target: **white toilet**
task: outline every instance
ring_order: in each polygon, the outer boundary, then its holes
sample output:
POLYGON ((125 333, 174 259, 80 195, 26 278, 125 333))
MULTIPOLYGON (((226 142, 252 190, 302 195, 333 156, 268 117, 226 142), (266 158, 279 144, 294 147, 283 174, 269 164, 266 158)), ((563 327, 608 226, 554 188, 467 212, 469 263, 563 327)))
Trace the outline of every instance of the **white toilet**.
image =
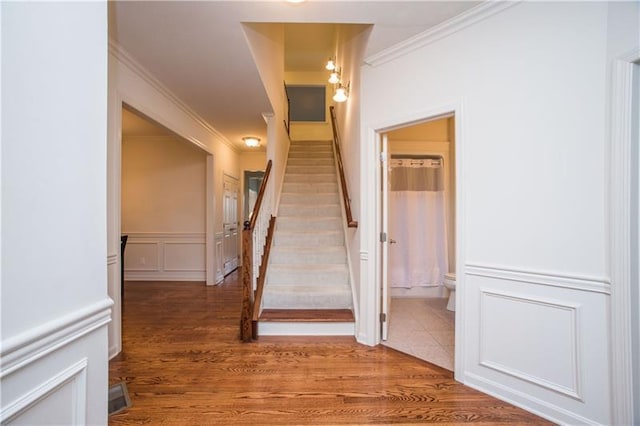
POLYGON ((455 297, 456 279, 456 275, 454 271, 450 273, 444 274, 444 285, 449 291, 449 297, 447 307, 448 311, 455 311, 455 297))

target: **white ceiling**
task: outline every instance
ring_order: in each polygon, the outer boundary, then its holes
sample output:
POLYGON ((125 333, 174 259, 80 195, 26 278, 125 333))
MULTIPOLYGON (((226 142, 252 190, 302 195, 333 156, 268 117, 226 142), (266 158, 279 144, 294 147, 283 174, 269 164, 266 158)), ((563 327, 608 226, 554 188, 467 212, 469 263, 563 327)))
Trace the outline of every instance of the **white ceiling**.
MULTIPOLYGON (((117 42, 179 98, 240 149, 244 149, 241 137, 249 134, 259 136, 266 140, 266 129, 262 114, 272 110, 245 37, 242 22, 303 24, 373 24, 365 56, 369 56, 447 20, 480 3, 478 2, 452 1, 355 1, 311 0, 301 4, 293 4, 276 0, 250 1, 237 0, 233 1, 122 1, 110 2, 110 37, 117 42)), ((322 70, 329 52, 335 51, 335 25, 286 25, 285 30, 285 56, 287 70, 310 70, 316 62, 318 71, 322 70)))

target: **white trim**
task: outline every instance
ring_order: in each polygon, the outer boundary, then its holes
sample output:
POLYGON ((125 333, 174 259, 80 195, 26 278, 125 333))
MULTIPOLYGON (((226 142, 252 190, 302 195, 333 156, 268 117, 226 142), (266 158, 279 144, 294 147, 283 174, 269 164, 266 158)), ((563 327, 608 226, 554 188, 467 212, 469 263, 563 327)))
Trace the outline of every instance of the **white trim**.
POLYGON ((564 303, 556 300, 545 298, 533 298, 532 296, 492 289, 481 289, 480 307, 479 342, 479 365, 483 366, 533 384, 565 395, 583 402, 581 373, 582 369, 579 350, 579 315, 580 305, 564 303), (571 315, 571 364, 572 386, 568 387, 511 367, 486 359, 486 348, 485 329, 487 309, 485 305, 487 296, 505 299, 517 302, 538 305, 568 311, 571 315))
POLYGON ((355 332, 355 323, 351 322, 310 323, 298 322, 260 322, 258 326, 258 335, 261 336, 354 336, 355 332))
POLYGON ((485 1, 479 5, 425 31, 407 39, 377 53, 365 58, 364 63, 369 65, 375 67, 403 56, 451 35, 464 29, 508 8, 518 3, 520 1, 485 1))
POLYGON ((637 49, 615 61, 612 68, 609 135, 610 139, 609 226, 609 260, 611 271, 611 341, 610 345, 611 363, 611 391, 612 420, 614 424, 634 424, 634 402, 640 395, 633 395, 633 367, 631 315, 631 254, 631 164, 633 99, 632 95, 634 63, 640 59, 640 50, 637 49))
POLYGON ((477 276, 505 280, 557 287, 590 292, 606 294, 610 294, 611 286, 609 282, 603 278, 594 278, 588 277, 572 276, 561 273, 557 273, 521 270, 499 266, 476 263, 466 263, 465 270, 467 275, 477 276))
POLYGON ((161 272, 147 271, 130 271, 126 273, 126 279, 128 285, 138 281, 152 281, 150 282, 171 281, 198 282, 204 282, 206 279, 206 275, 204 270, 199 271, 165 271, 161 272))
POLYGON ((216 277, 215 262, 215 246, 216 242, 215 229, 215 205, 214 170, 214 161, 215 159, 213 155, 208 154, 206 158, 206 167, 205 192, 206 196, 205 205, 205 212, 206 216, 205 221, 205 277, 206 285, 210 286, 219 282, 216 277))
POLYGON ((0 423, 7 424, 26 412, 32 407, 45 399, 54 392, 70 382, 73 382, 73 387, 74 400, 70 401, 74 407, 73 414, 74 418, 73 425, 82 425, 86 424, 86 406, 87 370, 88 362, 87 357, 83 359, 55 375, 37 387, 31 390, 5 407, 0 411, 0 423))
MULTIPOLYGON (((144 67, 131 56, 123 47, 113 40, 109 40, 109 52, 119 61, 173 103, 177 107, 192 119, 230 148, 237 154, 240 154, 240 150, 224 136, 209 124, 199 115, 175 95, 165 86, 158 80, 144 67)), ((213 154, 205 144, 193 137, 184 137, 207 152, 213 154)), ((138 110, 138 106, 132 105, 138 110)))
POLYGON ((0 378, 7 376, 50 353, 82 337, 107 324, 111 321, 111 307, 114 303, 109 297, 62 317, 30 329, 18 335, 2 341, 2 346, 0 350, 0 356, 2 363, 0 370, 0 378))
POLYGON ((464 125, 463 101, 442 104, 434 107, 366 126, 366 141, 361 145, 361 158, 365 159, 361 169, 362 219, 364 223, 362 233, 363 237, 362 246, 368 250, 361 250, 361 293, 360 308, 362 312, 358 336, 359 341, 374 345, 380 343, 381 324, 378 320, 380 315, 381 285, 380 267, 381 253, 379 240, 381 216, 379 151, 380 147, 379 134, 395 129, 440 118, 455 116, 456 173, 455 180, 456 190, 456 249, 457 281, 456 302, 455 365, 454 372, 456 380, 464 382, 464 358, 465 342, 464 333, 466 316, 464 294, 464 278, 465 230, 464 213, 465 209, 464 194, 460 187, 464 181, 464 140, 465 136, 464 125), (374 253, 374 262, 364 261, 363 254, 374 253), (370 280, 374 282, 374 286, 369 285, 370 280))
POLYGON ((107 265, 113 265, 118 264, 119 253, 114 253, 116 254, 109 254, 107 257, 107 265))
POLYGON ((182 233, 176 232, 122 232, 129 236, 129 240, 128 244, 133 239, 145 239, 178 240, 186 241, 189 243, 204 243, 205 239, 205 233, 203 232, 182 233))
POLYGON ((532 413, 549 420, 557 424, 576 425, 599 425, 598 423, 569 411, 561 407, 549 403, 524 392, 518 391, 512 388, 470 372, 466 372, 465 375, 466 380, 464 384, 481 392, 497 398, 532 413))

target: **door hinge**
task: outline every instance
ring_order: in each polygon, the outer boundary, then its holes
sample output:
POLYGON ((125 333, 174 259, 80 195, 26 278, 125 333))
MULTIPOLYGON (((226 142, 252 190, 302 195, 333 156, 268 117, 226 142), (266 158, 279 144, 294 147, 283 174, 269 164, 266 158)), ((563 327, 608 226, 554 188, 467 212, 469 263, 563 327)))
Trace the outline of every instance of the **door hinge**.
POLYGON ((385 313, 380 313, 380 322, 382 323, 386 322, 387 314, 385 313))
POLYGON ((381 232, 380 235, 380 242, 383 243, 387 241, 387 236, 386 232, 381 232))
POLYGON ((380 161, 383 162, 387 162, 388 157, 387 156, 387 152, 380 152, 380 161))

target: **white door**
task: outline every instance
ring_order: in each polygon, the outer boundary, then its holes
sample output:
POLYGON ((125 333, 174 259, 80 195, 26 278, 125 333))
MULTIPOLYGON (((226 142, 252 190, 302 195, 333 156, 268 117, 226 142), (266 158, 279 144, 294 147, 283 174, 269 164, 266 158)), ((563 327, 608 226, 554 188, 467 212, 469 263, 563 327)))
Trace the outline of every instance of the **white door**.
POLYGON ((238 191, 239 185, 238 180, 229 176, 225 176, 223 200, 223 264, 224 274, 226 275, 235 270, 238 266, 239 255, 238 210, 238 191))
POLYGON ((382 296, 381 301, 381 337, 384 342, 388 339, 388 332, 390 300, 390 294, 388 284, 388 252, 389 248, 388 227, 388 139, 386 134, 382 136, 380 159, 381 187, 381 198, 382 202, 381 209, 381 233, 380 237, 381 245, 381 292, 382 296))

